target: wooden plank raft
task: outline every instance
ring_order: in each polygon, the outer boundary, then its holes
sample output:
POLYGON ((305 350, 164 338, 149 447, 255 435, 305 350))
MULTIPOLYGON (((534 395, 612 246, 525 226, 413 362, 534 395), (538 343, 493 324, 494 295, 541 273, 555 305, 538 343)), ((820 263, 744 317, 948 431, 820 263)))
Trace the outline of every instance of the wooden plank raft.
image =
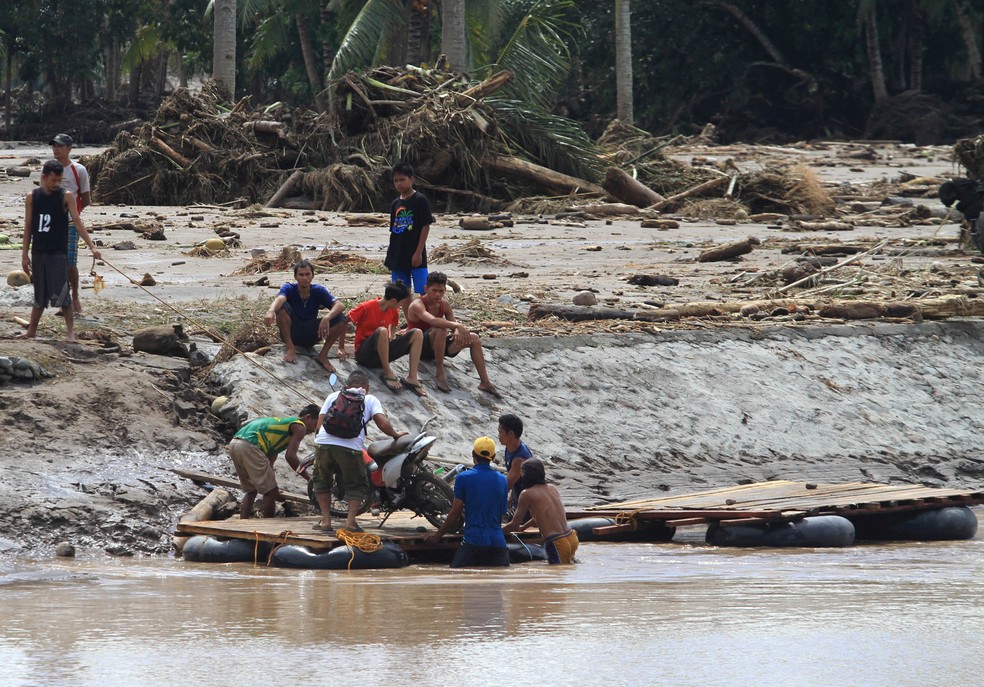
POLYGON ((568 512, 568 519, 595 517, 615 518, 616 522, 610 529, 626 530, 637 528, 639 521, 660 521, 669 526, 699 525, 716 522, 723 526, 798 519, 807 516, 838 514, 845 515, 924 510, 956 505, 984 505, 984 491, 945 489, 913 485, 889 485, 862 483, 821 484, 777 480, 729 487, 667 497, 629 501, 589 507, 581 511, 568 512))

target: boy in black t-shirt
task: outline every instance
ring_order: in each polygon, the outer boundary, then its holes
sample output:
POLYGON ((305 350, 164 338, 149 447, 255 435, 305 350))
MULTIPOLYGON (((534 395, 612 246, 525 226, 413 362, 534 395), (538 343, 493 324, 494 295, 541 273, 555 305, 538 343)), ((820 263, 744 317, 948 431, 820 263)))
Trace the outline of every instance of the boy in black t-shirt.
POLYGON ((393 282, 401 281, 408 286, 412 285, 416 293, 423 295, 428 274, 426 250, 425 246, 431 224, 434 220, 428 199, 422 194, 413 189, 414 175, 412 166, 407 163, 398 163, 392 170, 393 183, 400 196, 391 204, 389 245, 384 265, 390 269, 393 282))

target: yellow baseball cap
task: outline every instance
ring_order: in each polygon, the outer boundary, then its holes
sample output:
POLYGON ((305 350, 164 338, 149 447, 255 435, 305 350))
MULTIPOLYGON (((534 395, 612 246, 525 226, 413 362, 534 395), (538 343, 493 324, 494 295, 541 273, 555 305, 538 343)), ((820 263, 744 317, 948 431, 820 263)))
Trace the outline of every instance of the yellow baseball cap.
POLYGON ((473 453, 482 458, 491 461, 495 459, 496 449, 495 443, 491 438, 484 436, 475 440, 473 447, 473 453))

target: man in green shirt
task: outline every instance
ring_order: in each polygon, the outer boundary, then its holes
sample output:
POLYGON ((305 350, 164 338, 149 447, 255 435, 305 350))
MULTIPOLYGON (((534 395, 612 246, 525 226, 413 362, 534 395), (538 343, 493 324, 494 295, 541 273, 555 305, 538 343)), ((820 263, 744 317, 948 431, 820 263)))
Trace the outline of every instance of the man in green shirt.
MULTIPOLYGON (((273 517, 279 491, 273 466, 279 453, 286 451, 285 458, 295 473, 299 466, 297 452, 303 437, 316 431, 320 409, 317 405, 309 404, 295 417, 271 417, 256 419, 246 424, 235 434, 228 447, 228 451, 234 463, 244 494, 241 504, 241 519, 252 518, 254 502, 258 492, 261 496, 261 511, 264 518, 273 517)), ((301 472, 304 479, 310 479, 306 472, 301 472)))

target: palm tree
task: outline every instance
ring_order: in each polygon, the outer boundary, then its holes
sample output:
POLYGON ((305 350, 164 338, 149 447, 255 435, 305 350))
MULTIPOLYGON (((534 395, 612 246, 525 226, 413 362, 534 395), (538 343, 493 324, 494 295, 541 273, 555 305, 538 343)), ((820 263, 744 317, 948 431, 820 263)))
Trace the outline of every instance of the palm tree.
POLYGON ((859 0, 859 17, 864 29, 868 61, 869 77, 872 85, 873 93, 876 102, 886 99, 888 94, 880 45, 877 18, 877 0, 859 0))
POLYGON ((441 48, 448 60, 450 68, 454 71, 467 71, 467 54, 465 10, 465 0, 443 0, 441 16, 441 48))
POLYGON ((213 79, 225 88, 230 96, 235 98, 236 72, 236 0, 214 0, 213 70, 212 75, 213 79))
POLYGON ((631 30, 631 0, 615 0, 615 49, 617 118, 626 124, 633 125, 633 84, 631 30))

